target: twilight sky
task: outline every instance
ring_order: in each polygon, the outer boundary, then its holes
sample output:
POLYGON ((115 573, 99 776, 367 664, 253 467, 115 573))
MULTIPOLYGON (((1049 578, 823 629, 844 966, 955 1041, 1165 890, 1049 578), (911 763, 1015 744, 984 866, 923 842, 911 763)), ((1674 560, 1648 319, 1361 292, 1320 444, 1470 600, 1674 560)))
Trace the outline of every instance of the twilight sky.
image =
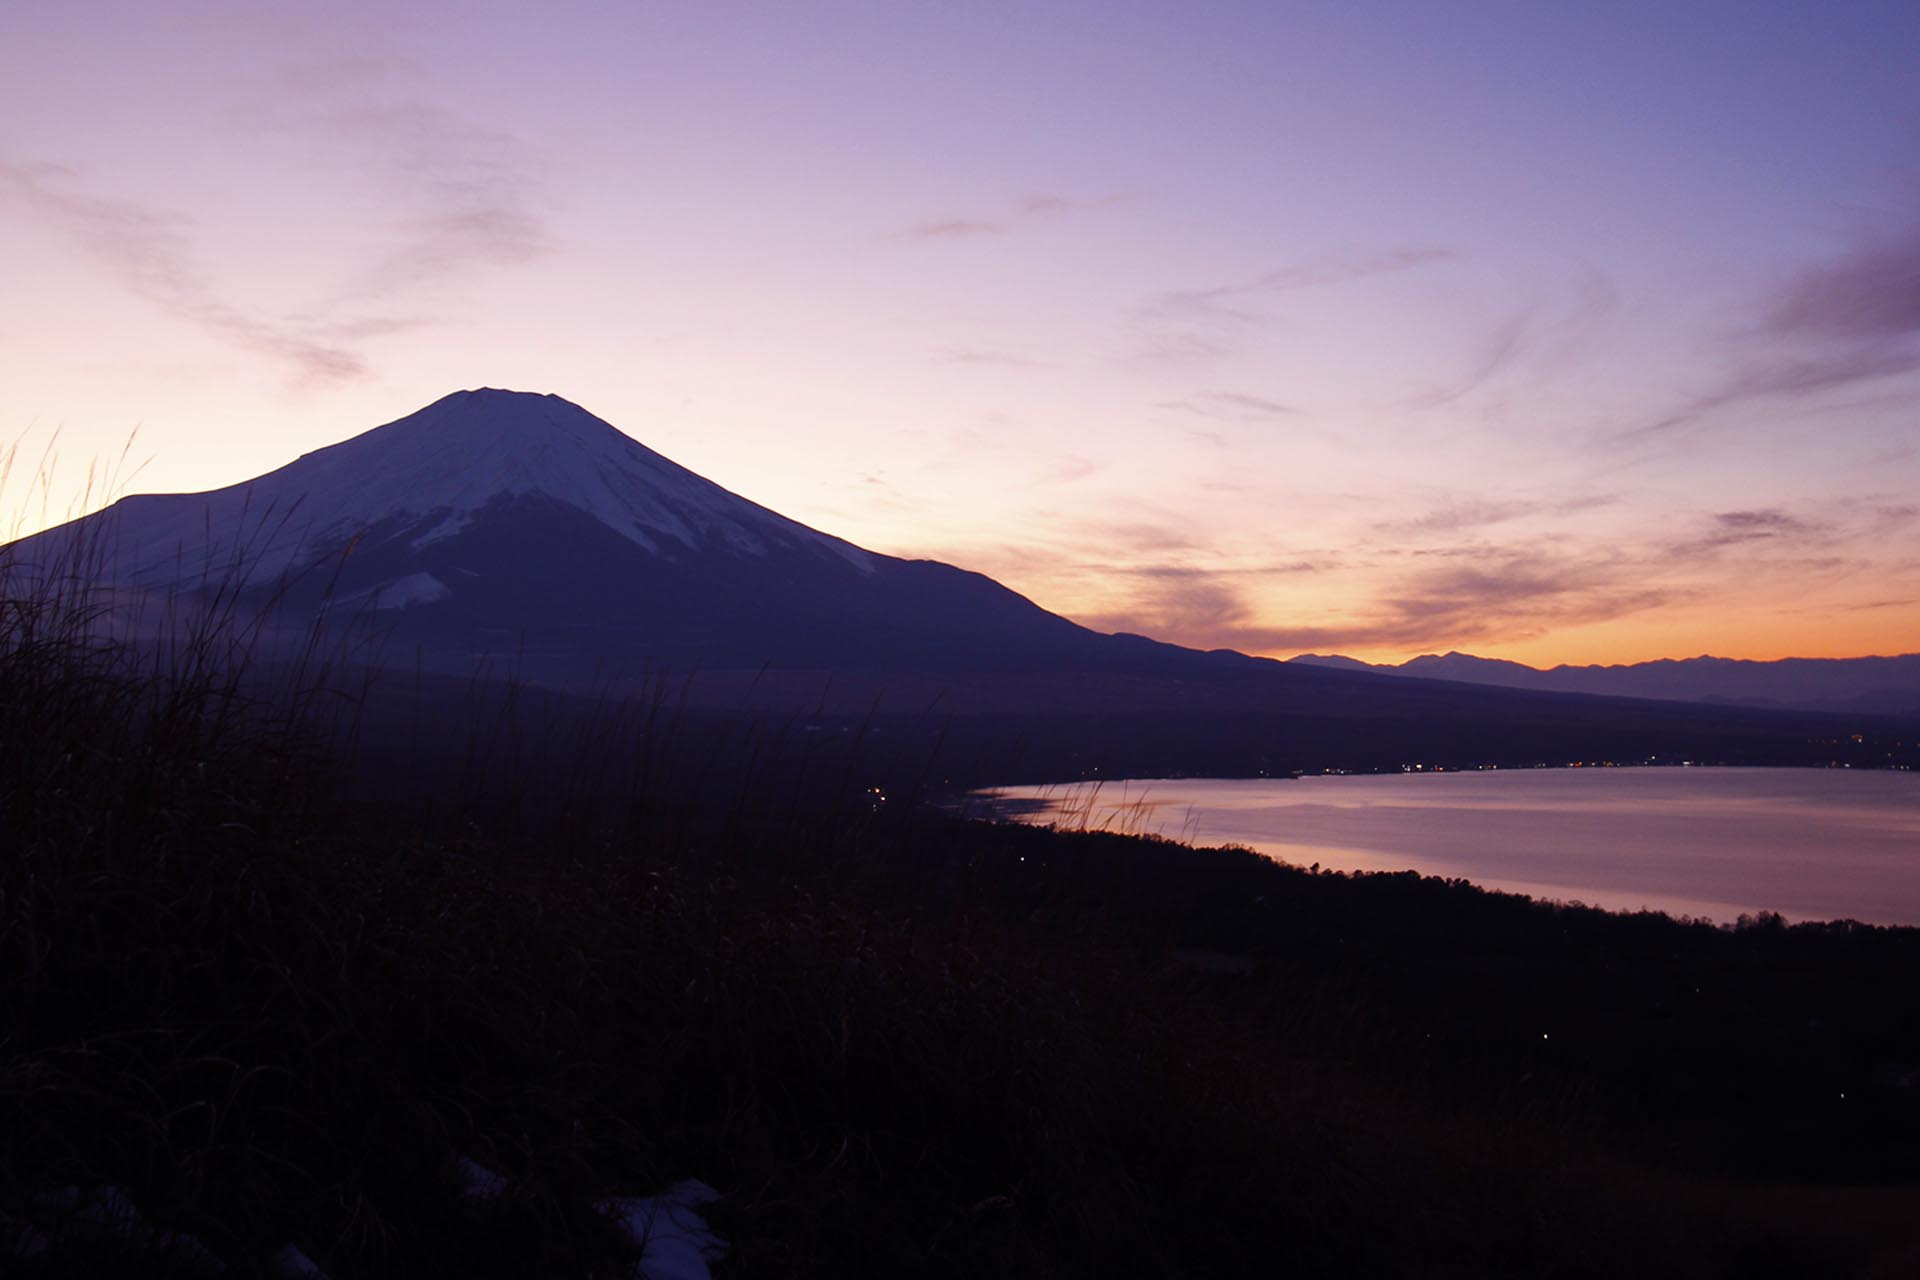
POLYGON ((1701 654, 1843 656, 1920 650, 1920 14, 1914 0, 1621 0, 1618 4, 1244 0, 658 2, 5 0, 0 18, 0 441, 23 440, 3 510, 20 533, 70 512, 90 463, 132 446, 142 492, 227 485, 474 385, 558 392, 733 491, 873 549, 978 568, 1085 624, 1281 656, 1317 649, 1384 661, 1452 647, 1544 665, 1701 654), (31 472, 55 432, 58 466, 41 502, 31 472))

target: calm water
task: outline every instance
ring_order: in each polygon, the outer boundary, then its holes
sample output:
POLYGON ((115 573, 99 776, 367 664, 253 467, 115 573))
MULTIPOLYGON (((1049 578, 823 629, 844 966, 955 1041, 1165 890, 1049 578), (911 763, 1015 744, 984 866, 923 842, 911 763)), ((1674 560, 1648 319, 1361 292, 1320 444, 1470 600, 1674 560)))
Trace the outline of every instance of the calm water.
POLYGON ((1138 780, 1089 786, 1004 788, 996 791, 1003 813, 1033 821, 1161 834, 1191 843, 1244 845, 1296 864, 1347 870, 1415 870, 1541 897, 1629 910, 1642 907, 1727 921, 1744 912, 1776 911, 1791 919, 1851 918, 1878 923, 1920 924, 1920 773, 1813 770, 1672 768, 1540 770, 1263 780, 1138 780))

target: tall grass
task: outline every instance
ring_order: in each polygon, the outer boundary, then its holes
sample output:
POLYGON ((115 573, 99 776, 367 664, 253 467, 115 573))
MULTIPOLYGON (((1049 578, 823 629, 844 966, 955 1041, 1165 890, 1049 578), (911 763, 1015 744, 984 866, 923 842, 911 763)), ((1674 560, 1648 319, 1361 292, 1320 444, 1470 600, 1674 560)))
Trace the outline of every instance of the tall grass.
POLYGON ((681 806, 680 711, 659 681, 651 698, 556 722, 582 774, 523 792, 498 789, 537 763, 523 690, 475 682, 471 736, 436 742, 457 761, 433 807, 389 791, 348 790, 330 706, 363 725, 359 667, 318 638, 273 680, 260 679, 258 617, 235 591, 200 597, 168 640, 113 629, 100 564, 81 558, 0 573, 0 1271, 28 1275, 124 1273, 265 1275, 291 1243, 335 1277, 621 1275, 631 1258, 593 1203, 694 1175, 724 1192, 714 1220, 733 1248, 723 1274, 778 1276, 1843 1275, 1859 1260, 1850 1243, 1742 1219, 1721 1201, 1624 1161, 1594 1140, 1576 1096, 1438 1103, 1415 1071, 1390 1069, 1404 1034, 1394 1010, 1303 964, 1254 984, 1176 962, 1198 919, 1225 946, 1257 894, 1299 882, 1236 854, 1178 863, 1155 843, 805 811, 744 787, 791 726, 765 725, 704 744, 706 767, 737 785, 719 809, 681 806), (59 1207, 66 1187, 82 1198, 122 1189, 153 1230, 116 1233, 59 1207), (460 1157, 507 1175, 508 1195, 478 1201, 461 1187, 460 1157), (8 1231, 50 1247, 7 1254, 8 1231))

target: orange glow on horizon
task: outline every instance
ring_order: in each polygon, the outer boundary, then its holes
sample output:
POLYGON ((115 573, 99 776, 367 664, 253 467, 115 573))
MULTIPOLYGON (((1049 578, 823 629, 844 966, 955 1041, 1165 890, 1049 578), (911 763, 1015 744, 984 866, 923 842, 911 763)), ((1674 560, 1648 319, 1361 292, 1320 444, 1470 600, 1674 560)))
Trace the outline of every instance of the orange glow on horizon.
POLYGON ((1541 664, 1908 653, 1920 645, 1920 368, 1911 159, 1909 33, 1880 13, 1822 26, 1824 45, 1787 24, 1747 23, 1750 56, 1677 68, 1665 49, 1720 50, 1715 17, 1668 5, 1618 40, 1597 8, 1515 24, 1480 13, 1405 12, 1385 42, 1346 12, 1152 11, 1129 23, 1072 23, 1015 12, 990 25, 960 6, 897 6, 823 38, 819 18, 774 5, 746 24, 691 10, 554 1, 559 16, 344 1, 255 21, 148 6, 103 25, 72 6, 26 6, 0 42, 0 108, 14 125, 0 167, 0 242, 23 313, 0 319, 0 443, 59 434, 60 478, 15 473, 0 501, 0 527, 22 534, 78 509, 86 460, 115 457, 136 428, 137 491, 184 492, 236 483, 472 386, 555 392, 741 496, 878 552, 931 556, 983 572, 1087 626, 1282 657, 1316 650, 1381 662, 1452 650, 1541 664), (1515 84, 1423 53, 1461 34, 1563 91, 1515 100, 1515 84), (1628 83, 1645 110, 1593 112, 1628 83))

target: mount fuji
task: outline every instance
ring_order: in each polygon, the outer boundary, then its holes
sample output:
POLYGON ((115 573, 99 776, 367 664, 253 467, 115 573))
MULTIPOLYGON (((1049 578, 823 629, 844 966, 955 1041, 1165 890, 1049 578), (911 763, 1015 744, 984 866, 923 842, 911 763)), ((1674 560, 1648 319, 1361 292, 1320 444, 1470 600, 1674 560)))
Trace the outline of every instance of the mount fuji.
POLYGON ((94 582, 132 592, 227 591, 284 609, 372 614, 381 628, 452 667, 483 654, 518 654, 536 676, 564 682, 612 663, 827 669, 1023 669, 1088 659, 1107 639, 1048 612, 988 578, 944 564, 875 554, 765 509, 666 459, 580 407, 557 396, 484 389, 461 392, 250 481, 206 493, 128 496, 102 512, 14 544, 15 563, 51 560, 84 544, 94 582))

